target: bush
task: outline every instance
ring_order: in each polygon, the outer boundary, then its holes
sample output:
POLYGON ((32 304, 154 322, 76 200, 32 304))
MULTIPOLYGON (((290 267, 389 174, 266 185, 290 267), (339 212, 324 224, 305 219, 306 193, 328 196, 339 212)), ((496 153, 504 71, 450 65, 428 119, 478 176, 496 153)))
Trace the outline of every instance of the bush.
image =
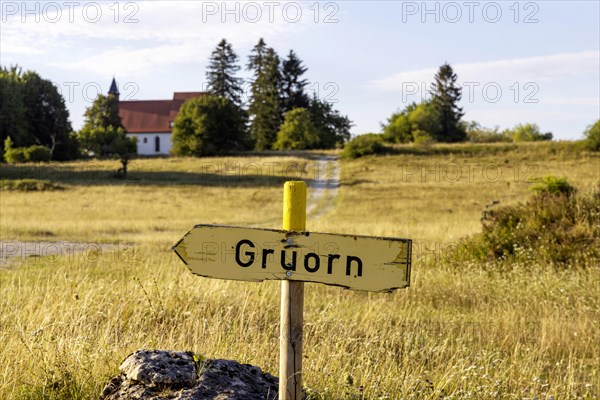
POLYGON ((40 162, 48 162, 51 158, 51 152, 46 146, 36 145, 28 147, 14 148, 11 137, 7 137, 4 143, 4 158, 6 162, 11 163, 40 162))
POLYGON ((46 162, 50 161, 51 157, 51 152, 47 147, 39 145, 35 145, 29 147, 25 149, 25 154, 27 161, 34 162, 46 162))
POLYGON ((9 149, 5 149, 4 156, 5 161, 12 164, 15 163, 22 163, 27 162, 26 148, 11 148, 9 149))
POLYGON ((494 129, 483 127, 478 123, 474 121, 464 122, 462 128, 466 131, 469 142, 478 143, 489 143, 512 142, 512 139, 504 132, 500 133, 498 127, 492 128, 494 129))
POLYGON ((600 192, 574 196, 575 189, 562 178, 546 177, 540 187, 545 187, 526 202, 493 210, 485 211, 482 218, 483 229, 481 233, 466 239, 456 248, 450 259, 454 261, 490 261, 494 267, 511 268, 517 265, 528 267, 536 265, 549 265, 555 268, 591 267, 598 264, 600 260, 600 226, 596 222, 600 214, 600 192))
POLYGON ((18 191, 22 191, 26 192, 31 191, 41 191, 62 190, 63 187, 55 183, 48 180, 28 179, 18 179, 16 180, 0 180, 0 190, 18 191))
POLYGON ((539 126, 536 124, 527 123, 525 124, 518 124, 513 128, 503 132, 503 134, 511 138, 513 142, 526 142, 543 141, 547 141, 552 140, 553 136, 552 132, 541 133, 539 126))
POLYGON ((277 134, 277 140, 273 145, 273 149, 278 150, 287 150, 308 149, 313 148, 318 144, 319 140, 317 129, 311 121, 311 116, 308 110, 304 108, 295 108, 285 113, 284 122, 281 126, 277 134))
POLYGON ((376 134, 370 133, 355 137, 347 143, 341 155, 344 158, 355 159, 363 156, 383 153, 389 150, 387 146, 385 146, 382 134, 376 134))
POLYGON ((536 179, 535 181, 537 184, 530 189, 538 195, 562 195, 569 196, 575 193, 576 188, 569 184, 565 178, 560 178, 552 176, 545 176, 545 177, 536 179))
POLYGON ((588 127, 584 133, 584 137, 585 137, 584 141, 586 149, 593 151, 600 151, 600 119, 592 125, 588 127))

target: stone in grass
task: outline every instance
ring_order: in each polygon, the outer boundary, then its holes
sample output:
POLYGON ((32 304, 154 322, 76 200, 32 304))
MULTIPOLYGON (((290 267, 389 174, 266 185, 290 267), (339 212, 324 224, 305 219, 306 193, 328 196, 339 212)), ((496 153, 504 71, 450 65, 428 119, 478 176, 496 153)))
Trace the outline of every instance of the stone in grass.
POLYGON ((135 400, 139 399, 166 400, 276 400, 278 392, 278 379, 270 374, 263 373, 260 368, 230 360, 207 360, 201 363, 195 362, 193 353, 158 350, 140 350, 127 357, 120 367, 121 373, 110 380, 101 394, 101 400, 135 400))

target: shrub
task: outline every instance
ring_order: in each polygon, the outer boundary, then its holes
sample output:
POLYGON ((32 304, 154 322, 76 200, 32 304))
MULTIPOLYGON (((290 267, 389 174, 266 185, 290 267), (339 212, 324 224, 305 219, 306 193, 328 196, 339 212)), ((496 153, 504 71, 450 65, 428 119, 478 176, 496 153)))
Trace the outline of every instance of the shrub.
POLYGON ((363 156, 384 153, 389 149, 384 145, 383 135, 370 133, 355 137, 347 143, 341 155, 344 158, 355 159, 363 156))
POLYGON ((23 163, 27 161, 26 148, 11 148, 9 149, 5 149, 4 158, 7 163, 23 163))
POLYGON ((295 108, 285 113, 284 122, 281 126, 277 134, 277 140, 273 145, 273 149, 278 150, 308 149, 316 146, 319 141, 318 133, 317 129, 312 122, 310 114, 308 110, 304 108, 295 108))
POLYGON ((16 148, 13 147, 13 143, 11 137, 6 137, 4 144, 4 158, 6 162, 11 163, 40 162, 46 162, 51 160, 51 152, 46 146, 36 145, 25 148, 24 147, 16 148))
POLYGON ((592 125, 588 127, 584 133, 584 140, 585 146, 588 150, 595 151, 600 151, 600 119, 592 125))
POLYGON ((548 265, 558 268, 586 267, 597 265, 600 260, 600 226, 596 222, 600 215, 600 192, 574 196, 575 189, 562 178, 545 178, 543 185, 547 188, 532 197, 527 202, 483 212, 482 220, 483 228, 481 233, 465 239, 450 256, 450 261, 490 261, 494 266, 502 268, 511 268, 517 265, 528 266, 539 265, 548 265))
POLYGON ((39 191, 62 190, 63 187, 55 183, 48 180, 28 179, 17 179, 15 180, 0 180, 0 190, 21 191, 39 191))
POLYGON ((50 161, 51 157, 51 152, 47 147, 39 145, 35 145, 29 147, 25 149, 25 154, 27 161, 34 162, 46 162, 50 161))
POLYGON ((547 141, 552 140, 553 136, 552 132, 541 133, 539 126, 536 124, 527 123, 525 124, 519 124, 509 130, 503 132, 503 134, 511 138, 513 142, 524 142, 543 141, 547 141))
POLYGON ((4 158, 6 162, 11 163, 22 163, 26 161, 25 152, 23 148, 13 148, 13 141, 9 135, 4 142, 4 158))
POLYGON ((564 195, 569 196, 575 193, 576 188, 569 184, 565 178, 561 178, 552 176, 545 176, 545 177, 536 179, 535 181, 537 184, 530 189, 534 192, 539 195, 564 195))

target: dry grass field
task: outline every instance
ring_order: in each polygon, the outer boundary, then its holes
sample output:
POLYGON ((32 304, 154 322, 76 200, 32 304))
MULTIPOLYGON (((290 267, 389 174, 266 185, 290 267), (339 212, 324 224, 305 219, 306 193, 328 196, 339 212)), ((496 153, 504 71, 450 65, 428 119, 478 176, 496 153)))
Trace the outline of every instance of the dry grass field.
MULTIPOLYGON (((394 154, 341 162, 341 187, 318 197, 310 190, 307 230, 412 238, 415 242, 411 288, 387 294, 357 292, 315 284, 305 285, 304 382, 311 399, 600 399, 600 267, 558 269, 543 265, 496 270, 476 264, 457 265, 447 262, 448 249, 455 241, 481 231, 480 214, 491 202, 500 201, 496 207, 527 200, 532 179, 548 175, 564 176, 583 193, 600 185, 600 159, 597 154, 582 153, 564 143, 512 145, 442 145, 425 148, 398 147, 394 154)), ((29 178, 50 180, 60 186, 60 190, 34 191, 0 190, 0 240, 5 241, 73 241, 116 243, 112 249, 93 247, 82 253, 67 252, 64 256, 26 257, 18 264, 0 270, 0 399, 95 399, 124 357, 139 348, 191 350, 210 358, 228 358, 256 365, 268 372, 278 375, 279 289, 278 282, 252 283, 213 280, 193 276, 169 248, 195 224, 210 223, 280 228, 283 182, 288 178, 318 181, 334 173, 335 163, 316 169, 316 154, 260 154, 244 157, 196 159, 136 159, 128 180, 113 180, 114 160, 32 166, 1 166, 2 181, 29 178)))

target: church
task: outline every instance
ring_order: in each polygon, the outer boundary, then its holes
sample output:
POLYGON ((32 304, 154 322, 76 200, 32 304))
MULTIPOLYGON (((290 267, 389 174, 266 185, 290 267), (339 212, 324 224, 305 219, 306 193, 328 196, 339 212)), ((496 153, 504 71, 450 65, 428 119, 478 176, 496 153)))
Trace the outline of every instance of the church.
POLYGON ((205 95, 203 92, 174 92, 172 99, 166 100, 129 100, 121 101, 119 98, 119 91, 115 79, 113 78, 108 94, 114 94, 119 100, 119 115, 122 123, 128 135, 137 138, 137 153, 140 155, 169 155, 172 145, 171 137, 173 125, 182 104, 189 99, 205 95))

